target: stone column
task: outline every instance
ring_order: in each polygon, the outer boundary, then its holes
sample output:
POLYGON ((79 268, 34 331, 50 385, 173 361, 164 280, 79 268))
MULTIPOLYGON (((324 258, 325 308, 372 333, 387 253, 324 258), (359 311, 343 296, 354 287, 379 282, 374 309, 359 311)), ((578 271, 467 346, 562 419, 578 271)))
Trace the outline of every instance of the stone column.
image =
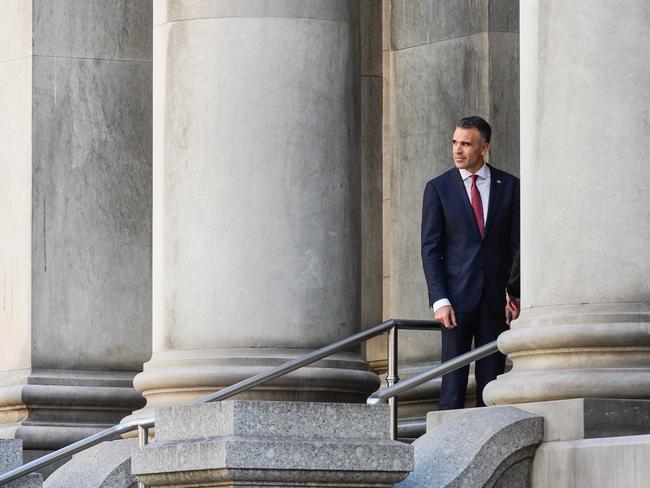
POLYGON ((151 5, 147 0, 41 1, 6 0, 0 16, 0 239, 0 437, 21 438, 27 452, 56 449, 116 422, 144 401, 132 387, 132 379, 150 353, 151 161, 151 5))
MULTIPOLYGON (((450 139, 456 122, 465 115, 482 115, 494 128, 489 161, 500 169, 517 174, 519 165, 518 124, 519 100, 518 79, 518 1, 482 2, 466 2, 391 0, 389 14, 390 58, 384 69, 390 72, 389 84, 390 98, 383 111, 391 132, 387 157, 392 163, 390 181, 385 190, 390 197, 384 203, 390 215, 384 222, 391 227, 386 246, 389 286, 388 317, 430 319, 434 316, 428 306, 427 290, 420 255, 420 227, 423 192, 426 182, 453 167, 450 139)), ((401 378, 405 378, 433 366, 440 358, 440 337, 437 332, 408 332, 400 335, 401 378)), ((400 415, 416 428, 406 434, 416 436, 424 432, 424 414, 437 407, 440 379, 429 383, 401 397, 400 415)))
POLYGON ((522 86, 522 294, 525 311, 510 331, 500 338, 500 348, 512 358, 513 370, 489 385, 484 395, 489 403, 513 403, 581 397, 650 398, 650 191, 648 140, 650 113, 650 58, 638 54, 650 41, 650 13, 644 0, 626 2, 624 7, 608 1, 566 1, 522 2, 521 20, 522 86))
MULTIPOLYGON (((147 409, 187 401, 251 376, 304 353, 358 332, 360 321, 360 187, 358 135, 359 115, 358 4, 354 1, 203 1, 156 2, 154 10, 154 110, 153 355, 133 384, 147 397, 147 409)), ((256 398, 360 401, 379 384, 357 352, 347 352, 285 377, 251 394, 256 398)))

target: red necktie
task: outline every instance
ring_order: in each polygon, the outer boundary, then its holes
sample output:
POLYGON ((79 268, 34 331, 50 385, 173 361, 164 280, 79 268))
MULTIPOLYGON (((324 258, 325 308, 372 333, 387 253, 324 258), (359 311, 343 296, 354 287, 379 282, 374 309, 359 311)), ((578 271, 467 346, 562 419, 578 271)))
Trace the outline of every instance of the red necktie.
POLYGON ((471 203, 481 236, 483 237, 485 232, 484 225, 484 216, 481 195, 477 186, 476 183, 478 176, 477 174, 472 175, 471 196, 471 203))

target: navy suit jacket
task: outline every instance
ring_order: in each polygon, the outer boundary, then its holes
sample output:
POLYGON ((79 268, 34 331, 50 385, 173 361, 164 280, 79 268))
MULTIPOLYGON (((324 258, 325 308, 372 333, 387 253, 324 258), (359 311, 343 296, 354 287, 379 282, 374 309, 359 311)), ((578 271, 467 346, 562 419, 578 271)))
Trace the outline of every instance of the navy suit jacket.
POLYGON ((519 251, 520 220, 519 178, 489 166, 491 177, 489 202, 484 237, 481 237, 464 184, 458 169, 454 168, 427 183, 424 194, 421 233, 421 247, 423 266, 428 288, 430 306, 439 299, 448 298, 456 313, 468 313, 477 309, 483 292, 492 310, 503 314, 505 303, 505 291, 514 256, 519 251))

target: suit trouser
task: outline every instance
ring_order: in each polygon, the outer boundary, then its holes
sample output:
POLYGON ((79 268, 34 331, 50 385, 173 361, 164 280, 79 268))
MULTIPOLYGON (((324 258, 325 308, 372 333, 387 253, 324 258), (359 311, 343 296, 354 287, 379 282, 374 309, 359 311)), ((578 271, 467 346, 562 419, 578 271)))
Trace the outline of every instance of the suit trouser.
MULTIPOLYGON (((450 329, 442 328, 441 334, 442 344, 441 361, 445 362, 471 350, 473 340, 475 348, 496 340, 500 333, 508 328, 505 322, 505 315, 503 309, 500 313, 493 311, 483 295, 477 309, 470 313, 456 314, 457 327, 450 329)), ((465 399, 469 370, 469 365, 443 376, 439 404, 439 410, 457 409, 465 407, 465 399)), ((476 362, 475 367, 476 389, 476 406, 485 406, 482 397, 484 387, 499 375, 504 373, 506 356, 498 352, 476 362)))

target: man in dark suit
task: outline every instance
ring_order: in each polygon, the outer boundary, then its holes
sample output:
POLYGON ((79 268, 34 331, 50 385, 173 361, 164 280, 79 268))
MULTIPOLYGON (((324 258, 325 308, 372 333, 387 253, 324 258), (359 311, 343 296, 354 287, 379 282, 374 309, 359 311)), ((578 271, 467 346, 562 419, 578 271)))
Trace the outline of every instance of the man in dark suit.
MULTIPOLYGON (((429 301, 436 319, 442 321, 442 362, 446 361, 471 350, 472 340, 477 348, 494 340, 507 328, 505 315, 506 287, 514 256, 519 250, 519 179, 486 164, 484 158, 489 148, 491 128, 483 118, 474 116, 461 119, 458 123, 452 139, 452 150, 455 167, 427 183, 424 195, 421 233, 423 266, 428 287, 429 301)), ((440 410, 464 407, 469 366, 443 376, 439 405, 440 410)), ((505 358, 500 352, 476 362, 475 367, 477 406, 484 406, 482 395, 485 385, 504 372, 505 358)))

